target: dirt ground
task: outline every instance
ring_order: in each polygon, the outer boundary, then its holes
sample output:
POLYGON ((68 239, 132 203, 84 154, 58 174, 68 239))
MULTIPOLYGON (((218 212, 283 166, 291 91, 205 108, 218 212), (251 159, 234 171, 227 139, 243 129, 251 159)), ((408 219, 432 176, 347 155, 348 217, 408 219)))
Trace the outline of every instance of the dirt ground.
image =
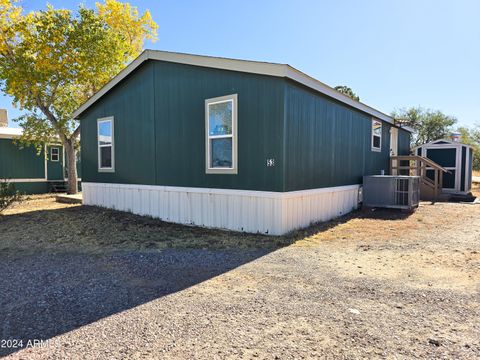
POLYGON ((16 358, 119 358, 200 358, 204 359, 243 358, 346 358, 480 358, 480 204, 446 203, 422 203, 414 214, 383 210, 359 212, 282 237, 242 234, 169 224, 156 220, 104 209, 56 203, 50 197, 36 197, 7 211, 0 219, 0 284, 0 340, 23 339, 21 347, 0 347, 0 354, 16 358), (42 346, 26 345, 32 339, 51 339, 42 346))

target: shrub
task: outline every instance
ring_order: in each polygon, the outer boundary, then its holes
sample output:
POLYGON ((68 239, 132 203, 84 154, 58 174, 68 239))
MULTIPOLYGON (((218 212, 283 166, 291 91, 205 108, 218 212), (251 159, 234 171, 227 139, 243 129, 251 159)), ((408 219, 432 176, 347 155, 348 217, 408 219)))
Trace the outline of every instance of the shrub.
POLYGON ((22 200, 22 196, 20 192, 16 190, 14 184, 9 182, 7 179, 0 179, 0 213, 6 209, 10 206, 15 202, 22 200))

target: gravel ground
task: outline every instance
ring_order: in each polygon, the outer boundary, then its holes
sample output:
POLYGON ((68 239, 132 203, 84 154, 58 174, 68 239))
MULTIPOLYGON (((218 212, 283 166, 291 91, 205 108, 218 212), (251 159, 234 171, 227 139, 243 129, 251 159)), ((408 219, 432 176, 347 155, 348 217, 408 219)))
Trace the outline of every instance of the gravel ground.
MULTIPOLYGON (((51 222, 66 215, 54 208, 49 228, 36 221, 25 221, 36 212, 13 211, 0 220, 0 244, 7 243, 0 254, 0 339, 23 339, 23 348, 0 347, 0 355, 21 359, 59 359, 190 358, 208 359, 241 358, 319 358, 480 358, 480 205, 452 204, 424 205, 412 215, 385 211, 355 214, 275 241, 289 246, 268 247, 262 242, 237 249, 227 246, 220 248, 214 240, 219 237, 223 246, 225 233, 204 233, 201 242, 213 243, 214 247, 196 249, 155 246, 113 249, 110 245, 99 251, 98 242, 90 240, 84 244, 97 244, 88 251, 79 251, 75 245, 69 251, 64 238, 57 238, 51 222), (21 229, 11 230, 18 220, 28 225, 28 232, 41 246, 30 252, 22 244, 16 249, 12 238, 21 238, 21 229), (61 251, 52 253, 50 244, 60 243, 61 251), (33 339, 50 340, 32 348, 33 339)), ((148 236, 150 246, 160 240, 148 235, 166 226, 163 222, 145 227, 139 217, 138 224, 124 227, 135 240, 135 225, 142 237, 148 236)), ((117 230, 121 215, 112 211, 102 222, 117 230)), ((89 211, 71 220, 89 224, 89 211)), ((245 245, 245 237, 228 232, 233 245, 236 239, 245 245)), ((67 215, 85 208, 72 209, 68 205, 67 215)))

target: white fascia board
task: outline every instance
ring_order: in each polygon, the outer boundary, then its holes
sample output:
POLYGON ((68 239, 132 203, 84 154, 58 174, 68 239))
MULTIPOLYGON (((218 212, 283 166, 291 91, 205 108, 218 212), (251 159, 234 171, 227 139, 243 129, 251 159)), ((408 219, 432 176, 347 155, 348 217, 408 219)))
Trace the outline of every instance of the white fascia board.
POLYGON ((75 111, 72 115, 72 119, 77 119, 80 114, 82 113, 92 105, 110 90, 139 66, 148 59, 148 51, 146 50, 140 54, 137 58, 128 65, 117 75, 106 84, 96 93, 91 97, 75 111))
POLYGON ((412 127, 408 126, 398 126, 398 128, 405 130, 411 133, 415 132, 415 131, 412 127))
POLYGON ((0 127, 0 138, 3 139, 11 139, 20 137, 23 133, 23 129, 19 128, 0 127))
POLYGON ((14 183, 29 183, 44 182, 48 182, 47 179, 43 178, 19 178, 17 179, 7 179, 7 182, 14 183))
POLYGON ((473 148, 473 146, 466 144, 458 142, 453 141, 448 139, 438 139, 433 141, 419 145, 413 148, 413 150, 423 147, 459 147, 464 146, 469 148, 473 148), (436 144, 439 142, 446 142, 446 145, 445 143, 441 144, 436 144))
MULTIPOLYGON (((218 69, 250 73, 277 77, 288 78, 330 97, 388 123, 394 124, 394 119, 388 115, 360 102, 356 101, 321 82, 286 64, 271 63, 215 57, 153 50, 146 50, 78 109, 73 113, 72 118, 77 118, 88 108, 145 61, 149 59, 218 69)), ((401 129, 404 129, 411 132, 406 126, 401 129)))
POLYGON ((281 77, 285 76, 285 64, 282 64, 254 61, 208 56, 169 52, 153 50, 145 50, 148 59, 198 66, 219 69, 258 74, 281 77))
POLYGON ((350 106, 357 109, 369 114, 376 118, 384 121, 388 123, 393 124, 394 122, 393 118, 381 112, 351 98, 339 92, 325 84, 319 81, 288 65, 286 65, 288 69, 285 77, 289 78, 317 91, 337 100, 350 106))

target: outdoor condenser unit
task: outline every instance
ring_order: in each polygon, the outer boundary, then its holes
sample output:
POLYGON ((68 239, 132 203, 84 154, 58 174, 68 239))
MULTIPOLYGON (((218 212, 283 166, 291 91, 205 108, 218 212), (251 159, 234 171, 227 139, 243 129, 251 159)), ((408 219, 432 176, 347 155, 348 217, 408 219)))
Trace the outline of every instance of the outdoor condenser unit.
POLYGON ((376 175, 372 176, 364 176, 363 181, 363 206, 368 207, 376 207, 393 208, 406 209, 410 210, 418 206, 420 197, 420 177, 416 176, 401 176, 376 175))

